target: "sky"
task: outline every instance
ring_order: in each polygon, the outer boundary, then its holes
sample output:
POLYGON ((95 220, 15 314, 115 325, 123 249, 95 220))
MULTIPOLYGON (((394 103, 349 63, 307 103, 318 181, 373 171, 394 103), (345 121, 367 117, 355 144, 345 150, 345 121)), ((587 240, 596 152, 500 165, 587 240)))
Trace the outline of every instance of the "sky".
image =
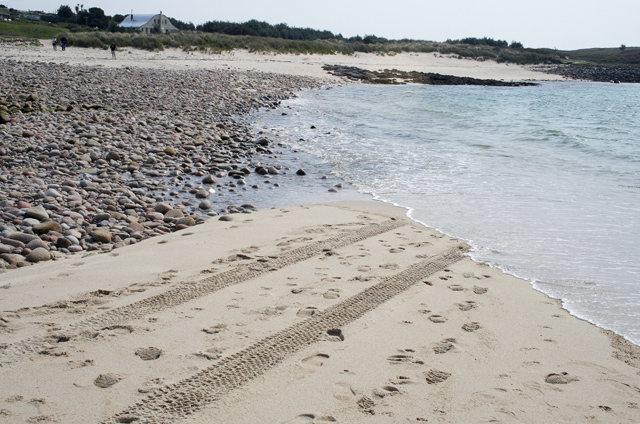
MULTIPOLYGON (((255 19, 273 24, 285 23, 291 26, 327 30, 348 37, 356 35, 374 35, 391 39, 408 38, 435 41, 472 37, 521 42, 526 47, 545 47, 566 50, 594 47, 640 46, 640 0, 441 0, 437 1, 429 0, 316 0, 245 0, 221 1, 199 0, 83 0, 84 8, 101 7, 107 15, 135 13, 146 14, 162 12, 166 15, 196 25, 213 20, 239 22, 255 19)), ((54 13, 61 4, 68 4, 73 10, 77 4, 62 0, 0 0, 0 4, 20 10, 39 10, 54 13)))

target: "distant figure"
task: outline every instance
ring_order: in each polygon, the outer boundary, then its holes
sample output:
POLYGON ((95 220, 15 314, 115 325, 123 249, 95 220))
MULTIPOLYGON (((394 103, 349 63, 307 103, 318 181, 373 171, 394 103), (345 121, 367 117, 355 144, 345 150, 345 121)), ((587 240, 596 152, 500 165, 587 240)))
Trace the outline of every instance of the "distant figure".
POLYGON ((58 42, 56 37, 55 36, 52 40, 52 43, 53 49, 57 51, 57 44, 58 42))
POLYGON ((66 49, 67 40, 66 37, 63 36, 60 40, 61 48, 62 46, 62 51, 65 51, 66 49))
POLYGON ((116 45, 113 41, 110 47, 112 54, 112 56, 115 60, 116 58, 116 45))

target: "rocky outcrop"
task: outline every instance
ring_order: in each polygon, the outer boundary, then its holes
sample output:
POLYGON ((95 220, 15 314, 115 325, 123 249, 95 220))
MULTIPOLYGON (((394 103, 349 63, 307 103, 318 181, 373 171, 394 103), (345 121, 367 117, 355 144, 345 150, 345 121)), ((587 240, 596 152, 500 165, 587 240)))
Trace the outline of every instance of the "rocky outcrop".
POLYGON ((356 81, 373 84, 403 84, 412 83, 432 85, 468 85, 491 86, 505 86, 509 87, 526 86, 535 86, 535 83, 523 82, 505 81, 490 79, 479 79, 468 77, 461 77, 449 75, 444 75, 436 73, 427 73, 415 71, 407 72, 394 69, 381 71, 371 71, 360 68, 340 65, 324 65, 323 67, 329 74, 346 78, 352 81, 356 81))
POLYGON ((597 66, 586 66, 570 64, 568 65, 549 65, 532 67, 531 69, 545 73, 561 75, 569 79, 602 82, 627 83, 640 83, 640 67, 626 66, 609 67, 597 66))

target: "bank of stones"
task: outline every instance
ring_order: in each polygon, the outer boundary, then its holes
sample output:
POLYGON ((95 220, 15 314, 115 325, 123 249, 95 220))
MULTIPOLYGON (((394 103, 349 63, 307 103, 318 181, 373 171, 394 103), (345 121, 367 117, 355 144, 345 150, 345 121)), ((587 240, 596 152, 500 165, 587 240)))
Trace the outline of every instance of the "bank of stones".
POLYGON ((318 87, 321 81, 310 78, 260 73, 217 70, 195 71, 171 71, 130 68, 107 69, 0 60, 0 269, 10 269, 79 252, 96 251, 105 252, 155 236, 187 228, 217 214, 252 212, 251 191, 246 191, 246 202, 241 206, 225 203, 223 194, 240 190, 248 176, 274 167, 265 161, 275 157, 267 139, 255 134, 234 118, 259 107, 276 107, 281 100, 293 96, 296 90, 318 87))

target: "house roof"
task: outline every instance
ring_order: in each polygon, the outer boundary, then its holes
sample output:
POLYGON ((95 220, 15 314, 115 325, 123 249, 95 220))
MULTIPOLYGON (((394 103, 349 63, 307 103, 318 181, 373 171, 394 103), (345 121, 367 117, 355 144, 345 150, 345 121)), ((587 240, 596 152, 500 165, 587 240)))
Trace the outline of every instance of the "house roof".
POLYGON ((132 15, 127 15, 123 21, 119 25, 120 27, 131 28, 137 28, 145 24, 146 24, 159 14, 134 14, 132 19, 132 15))

